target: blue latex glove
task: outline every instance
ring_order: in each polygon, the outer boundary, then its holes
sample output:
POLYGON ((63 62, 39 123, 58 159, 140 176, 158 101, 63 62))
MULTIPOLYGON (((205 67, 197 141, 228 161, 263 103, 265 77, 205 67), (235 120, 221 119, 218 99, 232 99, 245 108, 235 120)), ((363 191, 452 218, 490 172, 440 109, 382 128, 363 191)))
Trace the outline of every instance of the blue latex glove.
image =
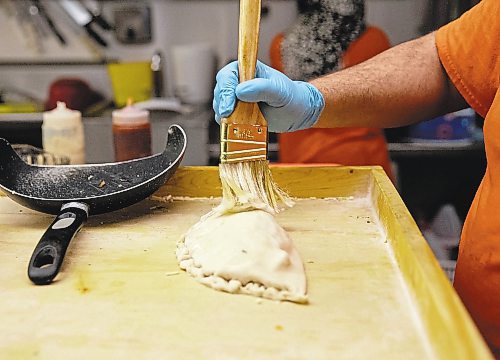
POLYGON ((214 92, 213 108, 216 114, 215 119, 220 125, 220 119, 228 116, 233 112, 237 98, 246 102, 258 102, 260 109, 268 123, 268 131, 273 132, 290 132, 312 127, 317 121, 324 107, 324 100, 320 91, 310 84, 305 82, 292 80, 282 73, 258 61, 256 68, 256 78, 242 83, 238 85, 238 65, 236 61, 227 65, 217 73, 217 82, 214 92))

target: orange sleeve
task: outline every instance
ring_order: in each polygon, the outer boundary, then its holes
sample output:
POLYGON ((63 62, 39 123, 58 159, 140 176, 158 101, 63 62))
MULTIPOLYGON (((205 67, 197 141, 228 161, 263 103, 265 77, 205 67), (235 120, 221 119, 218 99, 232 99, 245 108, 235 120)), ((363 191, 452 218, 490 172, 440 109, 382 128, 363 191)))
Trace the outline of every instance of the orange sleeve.
POLYGON ((480 114, 484 117, 491 106, 500 81, 500 64, 498 55, 500 51, 500 0, 484 0, 456 20, 439 29, 436 33, 436 44, 441 62, 454 85, 469 104, 480 114))

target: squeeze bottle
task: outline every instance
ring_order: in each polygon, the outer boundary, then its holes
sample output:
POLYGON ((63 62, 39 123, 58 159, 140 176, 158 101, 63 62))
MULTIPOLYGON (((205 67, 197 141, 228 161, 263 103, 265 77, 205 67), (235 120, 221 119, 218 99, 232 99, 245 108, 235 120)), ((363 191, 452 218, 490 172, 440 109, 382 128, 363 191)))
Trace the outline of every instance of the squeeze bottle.
POLYGON ((112 112, 112 125, 114 142, 115 158, 116 161, 124 161, 151 155, 151 127, 149 119, 149 112, 133 106, 130 98, 126 107, 112 112))
POLYGON ((69 156, 71 164, 85 164, 85 142, 83 126, 80 112, 76 110, 67 109, 65 102, 57 102, 57 107, 50 111, 43 112, 42 135, 42 142, 44 150, 51 153, 64 156, 69 156))

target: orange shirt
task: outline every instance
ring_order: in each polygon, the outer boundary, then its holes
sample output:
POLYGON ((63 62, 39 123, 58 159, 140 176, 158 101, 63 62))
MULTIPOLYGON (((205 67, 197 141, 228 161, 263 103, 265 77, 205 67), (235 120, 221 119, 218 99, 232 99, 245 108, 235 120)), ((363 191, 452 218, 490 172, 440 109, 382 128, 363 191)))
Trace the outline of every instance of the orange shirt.
POLYGON ((480 114, 485 117, 484 128, 486 154, 488 163, 485 174, 467 216, 461 238, 454 285, 462 300, 497 358, 500 359, 500 93, 499 89, 500 79, 500 0, 484 0, 459 19, 436 31, 436 44, 441 62, 451 80, 469 104, 480 114))
MULTIPOLYGON (((313 128, 279 135, 279 161, 285 163, 335 163, 345 165, 381 165, 389 176, 393 179, 385 138, 381 129, 369 128, 349 128, 319 129, 313 128)), ((391 47, 387 37, 379 28, 369 26, 364 33, 355 41, 351 44, 343 56, 343 68, 349 67, 364 61, 391 47)), ((271 45, 271 64, 276 70, 284 71, 281 56, 281 45, 283 33, 276 37, 271 45)))

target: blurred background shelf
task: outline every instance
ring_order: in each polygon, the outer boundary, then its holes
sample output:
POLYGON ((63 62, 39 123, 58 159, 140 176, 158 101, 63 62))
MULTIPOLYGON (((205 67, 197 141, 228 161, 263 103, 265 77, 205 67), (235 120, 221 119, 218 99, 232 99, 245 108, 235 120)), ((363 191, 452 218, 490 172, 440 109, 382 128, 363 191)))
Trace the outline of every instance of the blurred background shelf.
POLYGON ((117 59, 111 59, 89 60, 46 60, 36 61, 32 59, 14 59, 7 61, 0 61, 0 66, 15 66, 28 67, 51 66, 99 66, 106 65, 110 63, 114 63, 118 61, 117 59))
POLYGON ((484 153, 484 145, 483 141, 450 141, 440 140, 442 141, 426 142, 412 142, 408 141, 400 142, 394 142, 388 143, 388 149, 393 160, 406 157, 435 156, 466 156, 471 154, 474 155, 477 153, 484 153))

